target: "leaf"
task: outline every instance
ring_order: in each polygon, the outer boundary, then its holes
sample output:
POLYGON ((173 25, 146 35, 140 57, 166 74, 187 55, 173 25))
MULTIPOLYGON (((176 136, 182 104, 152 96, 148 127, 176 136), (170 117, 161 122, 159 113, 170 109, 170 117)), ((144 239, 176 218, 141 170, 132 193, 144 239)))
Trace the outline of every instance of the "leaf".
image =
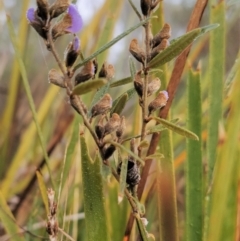
POLYGON ((130 150, 125 147, 122 145, 114 141, 106 141, 111 144, 112 144, 117 147, 121 149, 121 150, 126 152, 136 160, 138 161, 143 165, 144 165, 144 161, 130 150))
POLYGON ((147 148, 149 145, 149 141, 145 140, 143 140, 139 143, 138 148, 138 149, 147 148))
POLYGON ((81 156, 82 170, 83 199, 84 199, 85 223, 86 225, 87 241, 109 241, 109 232, 107 228, 107 221, 104 203, 103 184, 100 171, 100 159, 97 157, 94 164, 88 154, 88 149, 86 143, 85 138, 82 134, 80 137, 81 156))
POLYGON ((115 38, 111 41, 106 44, 98 49, 98 50, 83 61, 74 67, 74 71, 85 64, 85 63, 94 58, 104 51, 109 48, 117 42, 139 27, 143 25, 149 21, 149 20, 154 17, 149 17, 142 21, 137 24, 124 32, 115 38))
POLYGON ((137 72, 136 69, 135 63, 131 55, 129 58, 129 66, 132 80, 134 80, 136 72, 137 72))
POLYGON ((148 233, 140 217, 138 217, 140 216, 135 214, 135 218, 136 218, 137 225, 141 238, 141 240, 145 241, 149 241, 148 237, 148 233))
MULTIPOLYGON (((124 193, 126 186, 127 173, 128 161, 125 157, 124 159, 120 158, 122 159, 121 165, 121 169, 119 183, 119 198, 120 196, 119 200, 123 198, 124 197, 124 193)), ((120 155, 120 151, 118 154, 120 155)))
POLYGON ((159 122, 164 126, 169 129, 181 135, 194 140, 199 140, 198 136, 194 133, 184 128, 178 126, 172 123, 171 122, 161 118, 155 117, 152 118, 154 119, 158 122, 159 122))
POLYGON ((19 230, 14 217, 5 199, 4 198, 2 193, 0 189, 0 216, 1 224, 5 229, 11 238, 12 241, 14 236, 14 240, 17 241, 22 241, 25 239, 18 234, 19 230))
POLYGON ((154 58, 149 62, 148 67, 152 68, 153 67, 158 67, 170 61, 177 56, 186 48, 199 36, 219 26, 218 24, 213 24, 201 28, 197 28, 176 39, 171 42, 170 46, 169 46, 161 52, 154 58))
POLYGON ((96 80, 91 80, 81 83, 74 87, 73 92, 73 94, 78 95, 82 95, 94 90, 95 90, 103 86, 107 83, 107 80, 105 79, 94 79, 96 80))
POLYGON ((111 84, 110 86, 111 88, 121 86, 127 84, 132 83, 132 78, 130 77, 126 77, 126 78, 116 81, 112 83, 111 84))
POLYGON ((151 159, 159 159, 164 158, 164 155, 161 153, 157 153, 157 152, 153 154, 145 157, 144 159, 146 160, 151 159))
MULTIPOLYGON (((157 124, 159 125, 156 125, 147 130, 148 134, 152 134, 156 132, 160 132, 165 130, 168 129, 161 124, 157 124)), ((170 121, 172 123, 178 123, 176 122, 180 119, 177 118, 170 121)))
POLYGON ((127 94, 128 96, 128 97, 127 101, 131 99, 134 95, 135 93, 136 95, 136 91, 135 88, 133 88, 129 89, 129 90, 125 92, 116 99, 113 101, 113 106, 115 106, 117 102, 121 99, 123 95, 127 94))
POLYGON ((40 191, 42 198, 45 208, 47 215, 49 214, 49 207, 48 203, 47 190, 46 186, 44 182, 44 180, 42 174, 38 171, 36 171, 37 178, 40 191))
POLYGON ((126 104, 128 100, 128 94, 126 93, 122 95, 121 94, 120 98, 116 99, 118 100, 112 108, 110 114, 111 112, 111 116, 114 113, 116 113, 120 115, 126 104))

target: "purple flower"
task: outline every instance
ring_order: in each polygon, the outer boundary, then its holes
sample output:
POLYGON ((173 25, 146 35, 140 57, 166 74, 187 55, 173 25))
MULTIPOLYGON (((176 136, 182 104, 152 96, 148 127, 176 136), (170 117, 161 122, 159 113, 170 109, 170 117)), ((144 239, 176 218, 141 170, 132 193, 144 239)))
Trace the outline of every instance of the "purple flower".
POLYGON ((161 92, 165 97, 167 101, 169 97, 169 96, 167 91, 165 90, 161 91, 161 92))
POLYGON ((80 41, 78 37, 74 37, 73 42, 73 50, 77 52, 79 50, 80 46, 80 41))
POLYGON ((76 33, 78 32, 82 29, 83 25, 83 21, 81 16, 77 9, 76 5, 72 4, 71 3, 68 9, 68 11, 67 11, 71 18, 71 26, 66 29, 68 31, 72 33, 76 33))
POLYGON ((29 22, 31 23, 35 21, 35 12, 34 8, 29 8, 27 11, 27 12, 26 16, 29 22))

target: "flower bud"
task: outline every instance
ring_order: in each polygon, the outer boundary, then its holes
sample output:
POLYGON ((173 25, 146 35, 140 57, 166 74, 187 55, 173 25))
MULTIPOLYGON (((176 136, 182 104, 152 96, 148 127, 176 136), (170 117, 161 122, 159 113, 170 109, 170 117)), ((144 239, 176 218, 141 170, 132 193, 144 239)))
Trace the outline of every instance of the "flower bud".
POLYGON ((169 41, 166 39, 162 39, 161 43, 153 49, 150 56, 150 60, 151 60, 156 56, 162 51, 169 46, 169 41))
POLYGON ((152 40, 152 48, 154 48, 160 44, 163 39, 169 39, 171 36, 171 26, 167 23, 165 23, 163 27, 160 31, 160 32, 156 34, 152 40))
POLYGON ((105 127, 105 131, 104 135, 110 134, 111 133, 117 129, 118 129, 121 123, 121 121, 120 117, 117 113, 113 113, 111 117, 107 123, 106 123, 105 127))
POLYGON ((126 123, 125 118, 123 115, 121 118, 120 126, 117 128, 116 132, 116 136, 120 139, 123 135, 124 132, 126 128, 126 123))
POLYGON ((109 111, 112 106, 112 98, 109 94, 105 94, 102 98, 102 99, 98 100, 100 101, 98 102, 92 107, 91 112, 91 116, 94 117, 101 114, 105 114, 108 110, 109 111))
POLYGON ((109 64, 108 64, 105 62, 104 62, 98 76, 100 78, 105 78, 109 80, 110 80, 114 77, 115 71, 113 65, 109 64))
POLYGON ((150 103, 148 107, 149 115, 154 111, 156 111, 156 110, 161 108, 165 106, 169 97, 168 96, 168 92, 166 91, 160 91, 157 97, 150 103))
POLYGON ((51 83, 60 87, 65 88, 66 88, 64 82, 64 76, 58 71, 54 69, 51 69, 48 74, 48 79, 50 84, 51 83))
POLYGON ((150 96, 157 91, 158 91, 161 85, 161 83, 160 79, 156 77, 157 78, 154 78, 150 83, 149 81, 148 86, 147 95, 150 96))
POLYGON ((136 72, 134 79, 134 83, 133 81, 135 89, 139 96, 140 97, 142 97, 143 93, 143 84, 141 76, 141 74, 139 71, 137 74, 136 72))
MULTIPOLYGON (((127 170, 127 174, 126 183, 132 187, 133 187, 139 183, 141 178, 140 177, 139 169, 137 165, 132 159, 133 158, 129 158, 128 161, 127 170)), ((121 168, 122 162, 120 162, 117 168, 117 171, 120 176, 121 170, 121 168)))
POLYGON ((56 0, 50 7, 49 11, 50 13, 51 18, 55 18, 62 14, 63 13, 67 10, 70 4, 70 1, 68 0, 56 0))
POLYGON ((45 0, 37 0, 37 12, 36 10, 38 17, 39 17, 45 22, 47 20, 48 16, 48 2, 45 0))
POLYGON ((65 66, 68 68, 72 67, 72 66, 75 62, 78 56, 80 48, 80 41, 78 37, 74 37, 73 41, 68 44, 70 45, 68 45, 66 50, 65 51, 64 57, 65 61, 65 66))
POLYGON ((116 149, 116 147, 112 144, 111 143, 108 147, 104 147, 103 152, 103 159, 106 160, 111 157, 114 152, 116 149))
POLYGON ((143 64, 144 64, 145 58, 145 51, 138 45, 138 41, 137 39, 133 39, 130 43, 129 50, 132 55, 140 62, 143 64))
POLYGON ((90 61, 89 61, 83 66, 81 70, 75 77, 75 85, 79 84, 80 83, 84 82, 92 78, 94 78, 95 74, 95 66, 92 60, 90 61))
POLYGON ((105 129, 104 126, 100 125, 102 124, 97 124, 95 127, 95 132, 98 138, 101 140, 104 136, 105 129))
POLYGON ((150 12, 152 0, 141 0, 141 7, 142 13, 144 16, 148 16, 150 12))
POLYGON ((73 108, 81 115, 81 109, 83 110, 86 115, 87 113, 87 109, 85 105, 81 102, 80 101, 79 97, 76 95, 71 95, 70 98, 70 102, 73 108))

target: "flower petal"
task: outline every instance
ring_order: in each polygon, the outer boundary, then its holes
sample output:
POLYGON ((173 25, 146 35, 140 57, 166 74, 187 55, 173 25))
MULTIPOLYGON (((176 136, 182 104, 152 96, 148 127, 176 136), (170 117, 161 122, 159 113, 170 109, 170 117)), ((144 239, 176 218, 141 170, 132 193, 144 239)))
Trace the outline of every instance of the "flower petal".
POLYGON ((29 8, 27 11, 26 16, 29 22, 34 22, 35 18, 35 9, 33 8, 29 8))
POLYGON ((80 41, 78 37, 75 37, 73 41, 73 49, 74 51, 78 51, 80 47, 80 41))
POLYGON ((74 33, 80 32, 79 31, 82 29, 83 25, 83 21, 81 16, 77 9, 76 5, 72 4, 71 3, 68 9, 68 13, 71 17, 72 22, 71 26, 67 28, 67 31, 74 33))

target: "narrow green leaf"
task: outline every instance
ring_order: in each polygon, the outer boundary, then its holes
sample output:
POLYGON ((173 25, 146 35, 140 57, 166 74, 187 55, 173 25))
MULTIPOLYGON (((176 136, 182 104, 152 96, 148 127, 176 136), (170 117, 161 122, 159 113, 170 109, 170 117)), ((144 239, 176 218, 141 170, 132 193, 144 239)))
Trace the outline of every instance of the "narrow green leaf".
POLYGON ((202 179, 203 171, 202 160, 201 125, 202 116, 201 99, 201 84, 199 71, 195 72, 189 69, 188 82, 188 109, 188 121, 187 123, 188 129, 196 133, 199 137, 199 141, 197 142, 193 140, 187 139, 187 151, 186 174, 186 228, 186 240, 189 241, 195 240, 196 241, 203 241, 203 177, 202 179))
POLYGON ((194 133, 184 128, 180 127, 165 119, 160 118, 156 117, 154 117, 152 118, 156 120, 156 121, 160 123, 167 128, 181 135, 194 140, 199 140, 198 136, 194 133))
POLYGON ((138 161, 143 165, 144 165, 144 161, 130 150, 122 145, 116 142, 112 141, 108 141, 108 143, 110 143, 117 147, 118 148, 122 149, 121 150, 126 152, 136 160, 138 161))
POLYGON ((164 158, 164 155, 161 153, 157 153, 157 152, 153 154, 145 157, 145 160, 151 159, 155 159, 155 160, 159 159, 164 158))
POLYGON ((85 218, 87 238, 88 241, 109 241, 109 232, 107 228, 107 222, 105 209, 104 204, 103 185, 101 176, 100 171, 100 159, 96 158, 94 164, 89 156, 88 150, 85 139, 83 135, 81 135, 80 138, 81 155, 82 171, 83 194, 84 204, 85 218))
MULTIPOLYGON (((151 134, 156 132, 160 132, 166 130, 167 128, 161 124, 157 124, 159 125, 156 125, 152 127, 149 129, 148 128, 148 133, 151 134)), ((170 122, 174 124, 178 122, 176 121, 180 120, 177 118, 170 121, 170 122)))
POLYGON ((202 34, 207 32, 219 26, 218 24, 213 24, 201 28, 197 28, 174 40, 171 43, 166 49, 161 52, 153 59, 152 59, 148 65, 150 67, 158 67, 170 61, 177 56, 186 48, 199 36, 202 34))
POLYGON ((136 70, 135 62, 134 61, 131 55, 129 58, 129 67, 131 75, 132 80, 134 80, 135 75, 137 71, 136 70))
POLYGON ((7 203, 2 194, 1 189, 0 191, 0 216, 1 224, 5 229, 11 238, 11 240, 19 241, 23 241, 25 239, 20 235, 18 234, 19 230, 14 217, 10 209, 7 204, 7 203))
POLYGON ((212 23, 217 22, 220 24, 220 27, 214 31, 210 33, 209 60, 209 74, 208 72, 209 80, 209 88, 208 86, 209 94, 209 113, 208 128, 207 147, 207 151, 208 171, 208 184, 212 183, 212 175, 214 167, 216 156, 216 150, 218 142, 218 132, 219 122, 222 116, 222 109, 223 89, 223 85, 225 73, 225 47, 226 43, 225 11, 225 1, 223 1, 216 6, 211 8, 210 15, 210 20, 212 23))
MULTIPOLYGON (((122 198, 124 197, 124 193, 126 186, 127 170, 128 165, 128 161, 125 157, 123 160, 122 158, 121 170, 119 182, 119 197, 122 198)), ((120 155, 121 155, 120 151, 119 154, 120 155)))
POLYGON ((143 25, 149 21, 152 17, 149 17, 142 21, 137 24, 124 32, 100 48, 98 50, 83 61, 74 67, 74 70, 78 69, 80 67, 90 60, 94 58, 104 51, 109 48, 117 42, 126 36, 139 27, 143 25))
POLYGON ((73 92, 73 94, 78 95, 82 95, 94 90, 95 90, 102 87, 103 86, 107 83, 107 80, 105 79, 94 79, 96 80, 91 80, 81 83, 74 87, 73 92))
POLYGON ((45 208, 47 215, 49 214, 49 207, 48 203, 47 190, 46 186, 44 182, 44 180, 42 174, 38 171, 36 171, 37 178, 40 191, 42 198, 45 208))
POLYGON ((126 93, 122 95, 121 95, 117 102, 113 106, 110 113, 112 113, 110 114, 116 113, 120 115, 126 104, 128 100, 128 94, 126 93))
POLYGON ((33 117, 36 127, 39 139, 41 146, 48 170, 52 185, 53 185, 54 188, 54 183, 52 179, 51 173, 49 165, 49 160, 47 152, 44 143, 43 136, 39 123, 32 95, 31 94, 31 90, 28 81, 26 69, 24 65, 23 61, 19 52, 17 41, 17 37, 14 31, 14 29, 10 16, 7 15, 7 23, 11 39, 14 49, 18 63, 20 72, 22 77, 23 83, 26 93, 29 105, 32 112, 33 117))
POLYGON ((132 78, 131 77, 127 77, 125 78, 124 78, 120 80, 116 81, 112 83, 111 84, 110 86, 111 88, 121 86, 127 84, 132 83, 132 78))
POLYGON ((149 141, 147 140, 143 140, 139 143, 138 148, 147 148, 149 145, 149 141))
POLYGON ((127 94, 128 96, 128 97, 127 101, 131 99, 136 93, 136 92, 135 88, 133 88, 129 89, 129 90, 125 92, 116 99, 113 101, 113 106, 115 106, 122 97, 123 95, 127 94))
POLYGON ((145 241, 149 241, 148 237, 148 233, 140 217, 136 215, 135 216, 136 220, 138 229, 141 237, 141 240, 145 241))

